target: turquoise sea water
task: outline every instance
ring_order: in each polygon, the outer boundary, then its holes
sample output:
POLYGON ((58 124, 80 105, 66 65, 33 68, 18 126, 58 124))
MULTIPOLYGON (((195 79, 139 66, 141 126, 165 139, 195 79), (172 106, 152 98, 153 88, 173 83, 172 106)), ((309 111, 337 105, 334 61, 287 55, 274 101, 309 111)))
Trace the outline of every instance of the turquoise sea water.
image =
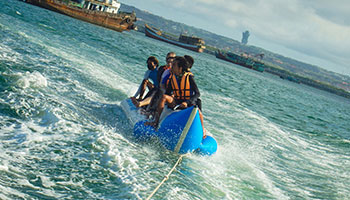
POLYGON ((187 156, 153 198, 156 199, 350 199, 350 100, 305 86, 282 80, 275 76, 246 69, 217 59, 213 56, 189 51, 154 40, 135 32, 118 33, 14 0, 0 1, 0 79, 0 199, 145 199, 169 171, 179 157, 155 144, 139 144, 130 137, 132 130, 120 106, 120 102, 134 93, 143 77, 147 57, 154 54, 164 65, 166 52, 173 51, 179 55, 190 54, 195 60, 193 71, 202 96, 205 128, 215 137, 219 145, 218 153, 210 157, 187 156))

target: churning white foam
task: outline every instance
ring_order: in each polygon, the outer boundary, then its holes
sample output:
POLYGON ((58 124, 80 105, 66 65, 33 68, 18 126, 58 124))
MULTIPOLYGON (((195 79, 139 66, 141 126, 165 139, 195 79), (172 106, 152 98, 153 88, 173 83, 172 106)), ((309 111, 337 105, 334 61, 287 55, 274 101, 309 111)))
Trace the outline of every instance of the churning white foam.
MULTIPOLYGON (((240 195, 240 191, 235 189, 242 186, 241 180, 248 180, 253 185, 264 188, 266 190, 277 199, 289 199, 277 185, 276 186, 274 181, 261 165, 268 159, 273 156, 265 147, 270 144, 283 147, 285 145, 280 143, 279 139, 283 138, 290 143, 289 133, 284 131, 277 125, 270 121, 265 117, 247 108, 239 101, 232 98, 204 92, 204 94, 212 108, 207 108, 204 114, 205 121, 204 122, 207 126, 209 131, 215 134, 214 136, 218 141, 218 152, 210 159, 209 163, 207 158, 199 161, 204 162, 200 166, 207 166, 211 174, 205 177, 209 182, 213 182, 213 187, 220 186, 216 189, 226 194, 226 199, 232 199, 240 195), (230 177, 222 176, 225 174, 232 174, 232 171, 237 171, 230 177), (228 182, 234 185, 227 185, 228 182), (212 109, 216 107, 221 109, 212 109)), ((280 173, 278 170, 275 171, 280 173)))
POLYGON ((0 60, 4 60, 9 61, 16 63, 17 63, 18 59, 20 56, 20 54, 16 52, 11 48, 5 44, 1 43, 0 48, 0 60))
MULTIPOLYGON (((94 80, 99 82, 110 87, 121 91, 125 93, 129 96, 131 96, 133 92, 137 90, 137 85, 134 83, 120 76, 114 71, 108 67, 103 65, 99 64, 98 60, 88 60, 82 55, 74 51, 67 46, 61 46, 57 47, 57 48, 44 43, 36 38, 30 38, 30 40, 39 44, 45 47, 48 51, 52 53, 70 61, 75 65, 71 66, 78 70, 82 73, 94 78, 94 80)), ((114 65, 121 65, 120 60, 113 58, 110 58, 114 60, 109 61, 114 65)))
POLYGON ((47 87, 48 83, 47 80, 40 72, 36 71, 35 71, 31 73, 27 71, 28 72, 16 74, 20 76, 20 79, 17 81, 17 85, 22 88, 24 89, 27 88, 38 88, 47 87))

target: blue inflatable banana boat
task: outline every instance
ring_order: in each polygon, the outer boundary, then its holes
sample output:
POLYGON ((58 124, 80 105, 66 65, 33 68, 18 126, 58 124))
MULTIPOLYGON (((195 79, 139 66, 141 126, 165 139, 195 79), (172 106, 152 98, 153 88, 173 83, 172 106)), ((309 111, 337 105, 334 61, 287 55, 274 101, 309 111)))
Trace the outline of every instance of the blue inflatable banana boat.
POLYGON ((122 100, 121 106, 134 127, 133 133, 136 139, 144 141, 150 140, 152 138, 158 138, 161 144, 167 149, 179 154, 183 154, 193 152, 203 155, 211 155, 217 151, 217 143, 215 139, 208 135, 203 139, 203 128, 200 119, 198 108, 193 106, 183 110, 175 111, 164 108, 160 120, 159 126, 157 130, 150 126, 143 125, 148 121, 145 116, 140 113, 140 109, 133 104, 130 99, 122 100))

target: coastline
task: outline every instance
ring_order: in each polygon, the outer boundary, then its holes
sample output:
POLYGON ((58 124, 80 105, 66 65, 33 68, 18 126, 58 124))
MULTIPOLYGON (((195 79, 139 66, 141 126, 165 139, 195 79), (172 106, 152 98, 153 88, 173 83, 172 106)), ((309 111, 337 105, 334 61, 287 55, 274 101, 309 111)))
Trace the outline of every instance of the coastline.
MULTIPOLYGON (((285 69, 268 62, 264 61, 263 60, 264 66, 264 72, 272 74, 281 77, 292 77, 292 79, 298 80, 297 83, 306 85, 314 88, 334 94, 345 98, 350 99, 350 93, 345 90, 341 88, 336 87, 328 83, 321 81, 313 79, 304 75, 297 74, 285 69)), ((215 56, 217 51, 221 50, 214 47, 206 46, 206 47, 203 52, 215 56)), ((144 33, 145 35, 145 30, 143 29, 138 29, 137 32, 144 33)))

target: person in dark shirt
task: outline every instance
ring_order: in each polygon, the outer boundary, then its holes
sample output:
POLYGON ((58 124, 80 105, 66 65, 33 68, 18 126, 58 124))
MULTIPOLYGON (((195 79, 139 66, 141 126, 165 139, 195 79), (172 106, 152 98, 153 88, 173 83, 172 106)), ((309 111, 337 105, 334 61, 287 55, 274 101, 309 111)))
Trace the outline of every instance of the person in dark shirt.
MULTIPOLYGON (((188 55, 184 55, 184 57, 187 61, 189 65, 188 68, 190 71, 194 63, 194 59, 190 56, 188 55)), ((202 103, 200 98, 198 98, 196 104, 200 110, 201 112, 202 110, 202 103)))

